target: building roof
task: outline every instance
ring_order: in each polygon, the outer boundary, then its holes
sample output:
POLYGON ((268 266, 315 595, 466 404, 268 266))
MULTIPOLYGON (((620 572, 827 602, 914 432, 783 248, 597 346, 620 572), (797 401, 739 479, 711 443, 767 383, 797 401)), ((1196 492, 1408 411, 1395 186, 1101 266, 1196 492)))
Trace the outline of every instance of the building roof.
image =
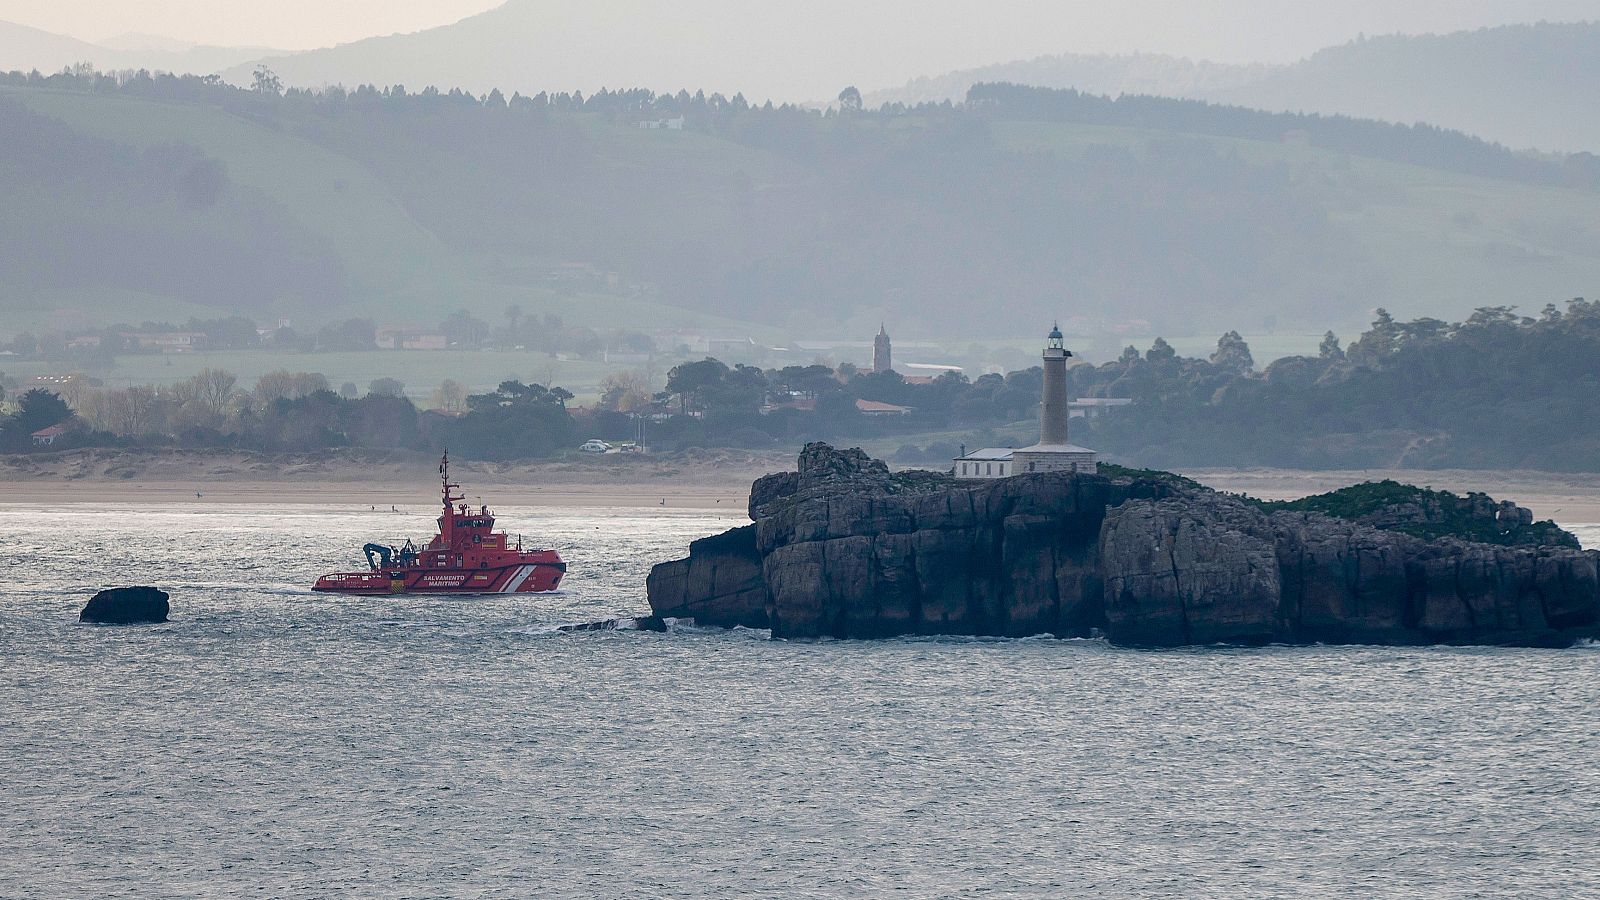
POLYGON ((856 408, 864 413, 902 413, 909 412, 912 408, 879 402, 859 399, 855 401, 856 408))
POLYGON ((957 458, 957 461, 1010 461, 1014 452, 1011 448, 984 448, 957 458))
POLYGON ((1013 451, 1020 453, 1043 454, 1094 454, 1098 451, 1071 444, 1037 444, 1032 446, 1013 451))
POLYGON ((47 438, 59 436, 67 433, 70 429, 67 423, 53 425, 33 432, 31 436, 35 438, 47 438))

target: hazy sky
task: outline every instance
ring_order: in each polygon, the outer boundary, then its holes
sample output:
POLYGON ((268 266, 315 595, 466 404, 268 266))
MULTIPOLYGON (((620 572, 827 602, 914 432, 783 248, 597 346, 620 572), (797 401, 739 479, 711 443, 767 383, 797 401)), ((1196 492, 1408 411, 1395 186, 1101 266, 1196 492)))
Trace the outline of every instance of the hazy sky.
MULTIPOLYGON (((1227 61, 1289 61, 1328 44, 1341 43, 1359 33, 1444 31, 1510 22, 1600 19, 1600 0, 1135 0, 992 0, 984 5, 962 0, 865 0, 839 28, 917 35, 925 26, 929 36, 923 49, 897 61, 910 74, 932 74, 955 68, 1057 52, 1162 52, 1227 61)), ((498 5, 498 0, 0 0, 0 18, 91 41, 134 31, 202 43, 301 49, 444 24, 498 5)), ((753 7, 769 6, 777 24, 817 7, 802 0, 747 0, 753 7)), ((689 23, 695 19, 696 0, 664 0, 689 23)), ((697 26, 714 32, 718 23, 710 16, 697 26)), ((592 0, 596 9, 608 6, 606 0, 592 0)))

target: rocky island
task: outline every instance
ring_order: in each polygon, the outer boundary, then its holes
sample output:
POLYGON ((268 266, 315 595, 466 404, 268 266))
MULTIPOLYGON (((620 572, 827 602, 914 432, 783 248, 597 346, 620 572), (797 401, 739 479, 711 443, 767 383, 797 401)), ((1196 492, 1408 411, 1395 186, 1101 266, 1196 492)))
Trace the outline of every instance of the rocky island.
POLYGON ((1114 643, 1141 646, 1286 643, 1469 644, 1560 646, 1600 635, 1598 552, 1581 550, 1573 537, 1512 504, 1394 485, 1365 485, 1293 503, 1265 503, 1214 491, 1179 476, 1099 465, 1097 472, 1053 472, 971 482, 932 472, 897 472, 859 450, 839 450, 819 442, 803 449, 797 471, 765 476, 753 485, 749 508, 753 524, 695 542, 686 558, 657 565, 648 578, 649 603, 657 616, 694 618, 700 625, 770 628, 774 639, 877 638, 901 635, 1104 636, 1114 643))

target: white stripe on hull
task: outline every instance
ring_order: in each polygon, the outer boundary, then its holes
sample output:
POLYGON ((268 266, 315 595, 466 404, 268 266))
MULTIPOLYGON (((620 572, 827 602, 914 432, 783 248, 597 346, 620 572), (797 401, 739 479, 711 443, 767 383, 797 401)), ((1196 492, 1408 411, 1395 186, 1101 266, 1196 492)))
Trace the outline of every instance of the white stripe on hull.
POLYGON ((522 566, 508 578, 500 591, 504 593, 518 592, 522 584, 529 576, 533 572, 534 566, 530 565, 522 566))

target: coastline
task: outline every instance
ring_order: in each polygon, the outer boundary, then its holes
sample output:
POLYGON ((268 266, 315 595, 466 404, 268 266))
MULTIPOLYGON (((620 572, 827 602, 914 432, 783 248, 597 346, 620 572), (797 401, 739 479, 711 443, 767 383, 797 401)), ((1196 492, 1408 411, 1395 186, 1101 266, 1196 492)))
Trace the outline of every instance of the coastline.
MULTIPOLYGON (((91 450, 0 457, 0 504, 185 502, 366 505, 370 506, 431 504, 437 502, 436 457, 420 452, 327 451, 301 454, 264 454, 227 450, 91 450)), ((768 473, 793 470, 793 456, 785 451, 694 450, 641 457, 614 455, 547 461, 496 462, 452 461, 452 473, 473 501, 481 495, 492 504, 510 506, 650 508, 745 511, 752 481, 768 473)), ((1390 479, 1457 492, 1481 491, 1532 509, 1536 517, 1566 524, 1600 523, 1600 475, 1493 470, 1323 470, 1187 468, 1178 472, 1217 490, 1246 493, 1263 499, 1293 499, 1371 480, 1390 479)))
MULTIPOLYGON (((332 504, 358 506, 438 504, 437 457, 425 452, 332 451, 303 454, 261 454, 238 451, 165 451, 81 450, 58 453, 0 457, 0 504, 90 503, 208 503, 332 504)), ((753 480, 793 465, 789 454, 716 450, 637 457, 614 455, 551 461, 493 462, 452 460, 452 480, 461 483, 470 503, 482 498, 492 505, 727 510, 743 515, 753 480)))
MULTIPOLYGON (((384 509, 389 506, 437 508, 440 499, 436 485, 409 489, 372 483, 322 480, 223 483, 194 481, 0 482, 0 506, 40 506, 58 504, 215 504, 332 505, 384 509)), ((467 489, 468 502, 478 503, 480 495, 490 507, 623 508, 728 512, 744 516, 749 493, 749 482, 722 485, 657 483, 646 485, 584 484, 535 485, 473 482, 467 489)))

